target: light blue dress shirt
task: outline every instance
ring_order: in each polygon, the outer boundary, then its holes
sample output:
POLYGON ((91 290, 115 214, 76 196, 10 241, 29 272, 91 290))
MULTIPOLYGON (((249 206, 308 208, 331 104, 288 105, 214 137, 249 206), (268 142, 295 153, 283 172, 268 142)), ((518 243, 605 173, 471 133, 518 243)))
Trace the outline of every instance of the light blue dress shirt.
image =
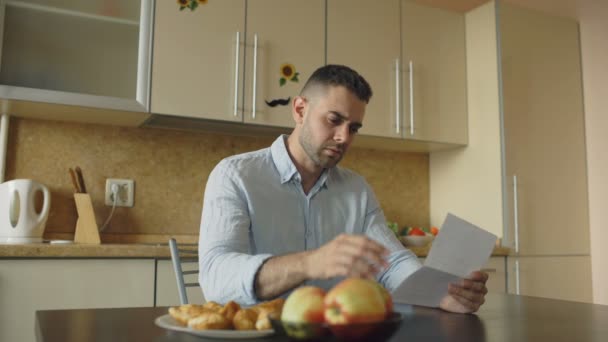
MULTIPOLYGON (((319 248, 342 233, 364 234, 383 245, 391 252, 387 259, 389 267, 379 273, 376 278, 389 290, 393 290, 407 277, 421 266, 416 256, 402 245, 387 226, 384 215, 374 194, 364 178, 349 170, 338 167, 326 169, 308 194, 304 193, 301 184, 301 177, 287 152, 284 135, 276 139, 271 147, 226 158, 219 163, 210 174, 205 191, 199 239, 199 280, 206 300, 222 303, 233 300, 245 305, 255 304, 259 301, 254 292, 255 275, 264 262, 270 257, 319 248)), ((307 283, 328 289, 341 279, 311 281, 307 283)))

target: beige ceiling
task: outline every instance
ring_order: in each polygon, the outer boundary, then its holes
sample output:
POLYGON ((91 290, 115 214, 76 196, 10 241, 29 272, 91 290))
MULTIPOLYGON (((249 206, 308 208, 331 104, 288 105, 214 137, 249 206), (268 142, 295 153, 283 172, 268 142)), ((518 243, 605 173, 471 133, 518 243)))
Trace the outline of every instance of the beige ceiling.
MULTIPOLYGON (((574 18, 577 19, 578 9, 584 1, 580 0, 501 0, 506 2, 528 8, 537 10, 556 15, 574 18)), ((491 0, 410 0, 412 1, 434 7, 461 12, 467 12, 491 0)), ((608 1, 606 0, 586 0, 589 1, 608 1)))
POLYGON ((490 0, 411 0, 414 2, 424 4, 429 6, 434 7, 461 12, 466 12, 479 6, 489 1, 490 0))

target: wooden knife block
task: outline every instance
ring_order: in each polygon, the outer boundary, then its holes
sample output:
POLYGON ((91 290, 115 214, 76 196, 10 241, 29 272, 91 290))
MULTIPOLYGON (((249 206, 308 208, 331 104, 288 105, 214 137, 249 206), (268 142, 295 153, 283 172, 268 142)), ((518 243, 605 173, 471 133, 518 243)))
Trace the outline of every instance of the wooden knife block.
POLYGON ((75 243, 90 244, 100 244, 101 242, 90 195, 86 193, 75 193, 74 196, 78 217, 76 225, 74 240, 75 243))

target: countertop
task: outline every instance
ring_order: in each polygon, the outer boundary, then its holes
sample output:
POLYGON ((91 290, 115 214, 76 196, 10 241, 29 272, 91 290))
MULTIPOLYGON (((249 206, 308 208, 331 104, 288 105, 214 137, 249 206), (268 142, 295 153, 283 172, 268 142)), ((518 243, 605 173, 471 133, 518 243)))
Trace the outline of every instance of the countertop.
MULTIPOLYGON (((62 244, 34 243, 32 244, 8 245, 0 245, 0 258, 170 258, 170 252, 167 243, 104 243, 96 245, 88 244, 62 244)), ((412 247, 410 248, 418 257, 425 257, 428 253, 430 246, 424 247, 412 247)), ((509 255, 509 249, 504 247, 495 247, 492 256, 505 256, 509 255)), ((188 244, 187 246, 191 248, 196 248, 196 244, 188 244)))

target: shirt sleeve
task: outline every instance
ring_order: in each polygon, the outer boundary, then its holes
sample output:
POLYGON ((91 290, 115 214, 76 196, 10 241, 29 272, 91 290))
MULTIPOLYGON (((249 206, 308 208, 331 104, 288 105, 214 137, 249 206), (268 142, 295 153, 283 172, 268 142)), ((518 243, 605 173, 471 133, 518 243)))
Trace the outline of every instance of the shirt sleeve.
POLYGON ((405 279, 422 266, 417 257, 413 252, 405 248, 402 244, 388 227, 382 210, 370 186, 365 182, 368 198, 366 214, 364 225, 364 231, 367 236, 385 246, 390 252, 387 261, 389 266, 377 275, 377 280, 392 293, 405 279))
POLYGON ((261 254, 251 255, 250 242, 249 238, 250 220, 246 199, 239 181, 236 176, 237 166, 225 160, 217 165, 210 175, 206 187, 204 197, 199 239, 199 282, 206 300, 224 303, 233 300, 243 305, 255 304, 258 300, 255 294, 254 283, 256 274, 264 262, 273 255, 261 254))

